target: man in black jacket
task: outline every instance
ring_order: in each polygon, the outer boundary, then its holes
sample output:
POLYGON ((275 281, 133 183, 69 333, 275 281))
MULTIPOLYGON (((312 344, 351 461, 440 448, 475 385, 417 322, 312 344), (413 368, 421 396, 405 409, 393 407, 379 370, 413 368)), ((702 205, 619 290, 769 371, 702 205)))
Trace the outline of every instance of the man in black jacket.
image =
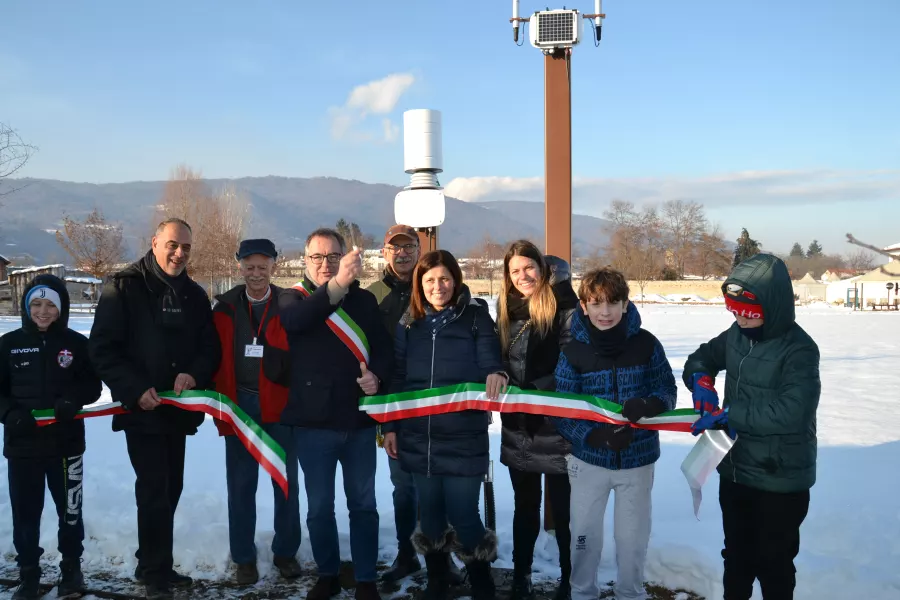
POLYGON ((92 368, 88 356, 88 338, 68 327, 69 297, 64 282, 52 275, 38 275, 26 288, 22 297, 22 327, 0 337, 0 422, 4 423, 4 455, 8 461, 9 493, 13 524, 13 541, 20 570, 21 584, 13 594, 13 600, 29 600, 41 597, 39 560, 44 551, 40 546, 40 525, 45 495, 45 480, 54 502, 59 519, 58 532, 58 547, 62 556, 60 567, 61 576, 56 596, 62 598, 80 595, 85 588, 80 563, 83 550, 84 529, 81 502, 85 431, 83 421, 73 419, 79 410, 100 398, 102 384, 92 368), (56 423, 38 428, 32 410, 53 409, 56 423))
POLYGON ((160 224, 152 241, 152 247, 143 258, 116 274, 105 288, 98 305, 89 343, 91 358, 98 373, 110 389, 114 400, 120 402, 129 412, 113 417, 113 431, 125 430, 128 453, 136 474, 135 492, 137 501, 139 546, 135 555, 138 561, 134 577, 146 585, 147 598, 173 598, 171 587, 188 587, 192 580, 173 571, 173 520, 183 486, 186 435, 194 435, 205 416, 160 403, 158 393, 172 389, 177 395, 186 390, 208 388, 220 359, 220 343, 213 323, 211 306, 205 291, 188 276, 185 270, 190 256, 192 233, 190 226, 180 219, 170 219, 160 224))
POLYGON ((380 598, 375 584, 379 521, 375 498, 376 444, 376 422, 358 408, 361 394, 374 395, 385 388, 382 382, 390 382, 394 346, 383 325, 374 296, 360 287, 357 278, 361 269, 360 250, 345 253, 343 238, 335 230, 319 229, 309 235, 305 249, 306 272, 303 281, 279 297, 280 319, 286 332, 291 356, 291 383, 288 403, 281 416, 281 423, 296 427, 297 455, 304 474, 308 506, 307 525, 319 579, 307 596, 308 600, 326 600, 342 591, 339 582, 340 552, 334 510, 334 492, 337 463, 341 462, 344 486, 350 518, 351 551, 357 585, 355 594, 356 600, 375 600, 380 598))

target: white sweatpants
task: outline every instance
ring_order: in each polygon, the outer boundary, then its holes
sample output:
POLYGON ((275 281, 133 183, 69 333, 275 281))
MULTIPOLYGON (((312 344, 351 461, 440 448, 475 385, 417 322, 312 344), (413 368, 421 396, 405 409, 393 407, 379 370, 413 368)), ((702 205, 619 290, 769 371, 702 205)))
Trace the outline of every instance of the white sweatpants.
POLYGON ((604 518, 610 493, 615 490, 614 517, 614 537, 616 549, 617 579, 614 590, 616 600, 647 600, 643 584, 644 570, 651 529, 651 494, 654 477, 654 463, 643 467, 615 471, 591 465, 570 455, 567 459, 569 479, 571 485, 570 524, 572 538, 572 571, 570 579, 573 600, 597 600, 599 593, 597 579, 604 541, 604 518))

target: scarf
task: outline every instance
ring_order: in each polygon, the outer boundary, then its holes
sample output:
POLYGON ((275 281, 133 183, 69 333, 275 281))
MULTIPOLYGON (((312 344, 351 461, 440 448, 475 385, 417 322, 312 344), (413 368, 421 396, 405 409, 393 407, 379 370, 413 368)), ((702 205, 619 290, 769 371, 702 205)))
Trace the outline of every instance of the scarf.
POLYGON ((603 331, 597 329, 586 315, 584 317, 588 324, 588 328, 591 345, 597 352, 601 356, 608 358, 618 356, 622 351, 627 340, 628 322, 628 317, 626 312, 618 324, 610 329, 603 331))
POLYGON ((145 270, 165 286, 163 292, 158 300, 159 306, 159 323, 163 326, 169 328, 181 328, 185 324, 185 320, 180 295, 188 278, 186 270, 176 277, 169 276, 159 265, 151 249, 145 256, 143 260, 145 270))
POLYGON ((529 303, 529 299, 520 296, 516 294, 509 294, 507 297, 507 310, 510 321, 524 321, 530 319, 529 303))

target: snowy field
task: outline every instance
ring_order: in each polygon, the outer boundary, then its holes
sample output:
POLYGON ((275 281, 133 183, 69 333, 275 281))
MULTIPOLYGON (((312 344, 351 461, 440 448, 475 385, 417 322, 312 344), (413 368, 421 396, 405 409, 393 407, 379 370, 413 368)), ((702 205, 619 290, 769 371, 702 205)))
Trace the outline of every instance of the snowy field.
MULTIPOLYGON (((821 346, 823 393, 818 415, 819 446, 818 481, 812 492, 810 511, 801 531, 802 549, 798 561, 797 600, 900 599, 900 479, 897 468, 900 456, 900 315, 888 313, 856 313, 824 305, 798 308, 798 320, 821 346)), ((664 433, 662 457, 658 463, 653 498, 653 530, 646 579, 673 588, 687 588, 709 599, 721 598, 721 525, 715 477, 708 482, 698 522, 693 516, 690 492, 678 467, 695 440, 688 434, 664 433)), ((88 420, 84 507, 86 530, 84 569, 132 575, 137 536, 132 472, 123 435, 111 433, 109 419, 88 420)), ((198 578, 217 579, 229 576, 224 446, 210 422, 188 441, 184 492, 176 518, 175 559, 180 568, 198 578)), ((649 305, 642 309, 645 327, 660 337, 679 381, 685 358, 700 344, 727 327, 732 318, 722 307, 649 305)), ((513 495, 505 468, 499 462, 499 418, 495 418, 492 438, 500 556, 495 566, 511 568, 513 495)), ((385 454, 379 452, 377 497, 381 518, 381 559, 389 563, 396 549, 390 485, 385 454)), ((259 508, 257 543, 260 550, 260 570, 264 576, 271 566, 272 489, 262 477, 257 497, 259 508)), ((9 567, 13 561, 11 512, 9 507, 5 461, 0 461, 0 566, 9 567)), ((542 532, 535 557, 536 578, 558 578, 556 541, 542 532)), ((55 515, 47 495, 41 538, 45 561, 57 561, 55 515)), ((601 567, 601 582, 615 579, 611 502, 606 518, 607 549, 601 567)), ((336 482, 336 503, 343 554, 349 559, 349 528, 341 481, 336 482)), ((88 335, 91 323, 90 317, 72 317, 71 326, 88 335)), ((20 320, 0 317, 0 333, 17 327, 20 320)), ((304 526, 303 561, 313 561, 304 526)), ((678 406, 690 407, 690 394, 681 387, 678 406)), ((300 494, 305 519, 305 498, 300 494)))

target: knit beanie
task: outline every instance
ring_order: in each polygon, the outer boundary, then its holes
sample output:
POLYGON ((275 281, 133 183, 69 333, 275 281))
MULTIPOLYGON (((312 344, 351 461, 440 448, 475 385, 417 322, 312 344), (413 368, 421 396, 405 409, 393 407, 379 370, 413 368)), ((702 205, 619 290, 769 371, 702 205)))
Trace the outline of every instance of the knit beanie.
POLYGON ((30 304, 35 298, 46 299, 50 301, 60 312, 62 308, 62 303, 59 294, 54 290, 48 286, 44 285, 37 285, 30 290, 26 296, 25 303, 26 312, 29 318, 31 317, 30 310, 30 304))

